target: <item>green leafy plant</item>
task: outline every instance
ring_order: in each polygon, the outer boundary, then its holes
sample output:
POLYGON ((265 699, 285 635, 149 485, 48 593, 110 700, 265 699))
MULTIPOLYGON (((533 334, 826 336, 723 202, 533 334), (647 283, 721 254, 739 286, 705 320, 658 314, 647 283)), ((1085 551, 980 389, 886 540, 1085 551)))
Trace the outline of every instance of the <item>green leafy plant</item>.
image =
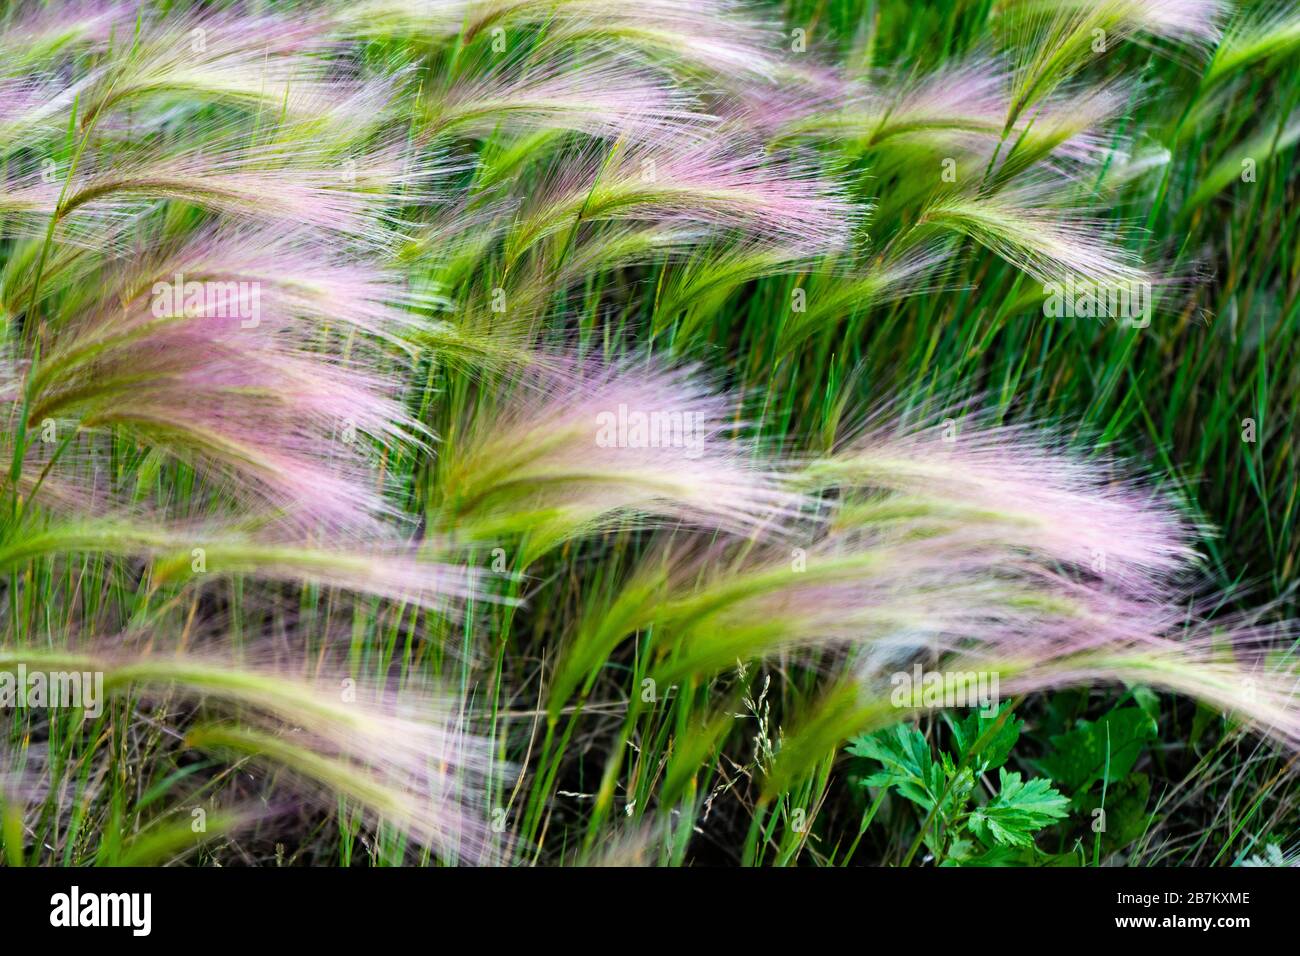
POLYGON ((846 748, 849 754, 876 762, 882 768, 860 781, 863 787, 889 789, 919 808, 919 836, 937 865, 1032 864, 1051 860, 1035 846, 1035 834, 1067 817, 1069 802, 1046 778, 1023 779, 1020 773, 1004 768, 1024 724, 1013 716, 1009 701, 990 716, 978 710, 959 721, 947 716, 952 742, 950 750, 935 750, 916 726, 905 723, 854 738, 846 748), (985 776, 997 770, 996 786, 985 776))
POLYGON ((1141 706, 1124 706, 1112 710, 1095 721, 1079 720, 1073 728, 1050 738, 1051 750, 1038 763, 1065 792, 1071 794, 1071 809, 1089 819, 1093 839, 1094 861, 1099 860, 1101 851, 1116 852, 1143 835, 1149 820, 1147 810, 1150 794, 1150 781, 1146 774, 1134 771, 1135 765, 1157 732, 1156 720, 1141 706))

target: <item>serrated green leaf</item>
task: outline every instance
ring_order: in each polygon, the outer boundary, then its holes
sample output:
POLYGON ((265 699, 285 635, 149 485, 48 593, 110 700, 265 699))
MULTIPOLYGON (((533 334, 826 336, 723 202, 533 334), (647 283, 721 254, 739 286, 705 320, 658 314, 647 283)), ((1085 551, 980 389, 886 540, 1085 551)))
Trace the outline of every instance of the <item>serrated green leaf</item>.
POLYGON ((887 729, 854 738, 846 749, 853 755, 875 760, 882 764, 883 770, 868 777, 863 782, 864 786, 881 787, 892 787, 901 795, 928 810, 932 809, 940 794, 944 792, 944 773, 942 765, 933 761, 927 741, 920 731, 910 724, 900 724, 887 729))
POLYGON ((975 710, 960 722, 950 720, 955 746, 959 755, 966 757, 969 763, 983 772, 1001 767, 1005 763, 1020 735, 1024 723, 1008 712, 1011 705, 1010 701, 1003 703, 995 714, 986 716, 982 710, 975 710), (1000 719, 1003 723, 990 733, 1000 719))
POLYGON ((1112 784, 1126 777, 1132 769, 1146 742, 1156 735, 1156 723, 1140 707, 1126 707, 1111 712, 1094 723, 1084 721, 1074 730, 1050 738, 1054 750, 1040 762, 1045 772, 1065 789, 1073 791, 1085 790, 1105 775, 1112 784))
POLYGON ((1052 787, 1050 780, 1041 777, 1023 783, 1020 774, 999 769, 999 792, 989 803, 973 812, 969 820, 970 829, 983 843, 1017 847, 1031 846, 1034 833, 1066 815, 1068 800, 1052 787))

